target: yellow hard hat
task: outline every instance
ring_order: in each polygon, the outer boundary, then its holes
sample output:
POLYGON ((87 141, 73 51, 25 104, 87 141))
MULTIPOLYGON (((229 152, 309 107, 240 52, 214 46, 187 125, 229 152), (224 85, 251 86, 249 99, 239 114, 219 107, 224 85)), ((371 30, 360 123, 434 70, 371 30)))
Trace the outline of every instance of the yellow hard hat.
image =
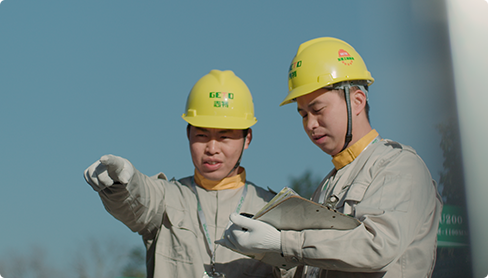
POLYGON ((181 116, 185 121, 194 126, 206 128, 231 129, 246 129, 258 122, 254 115, 254 107, 251 94, 245 83, 230 70, 223 71, 217 70, 212 71, 198 80, 191 90, 186 103, 185 113, 181 116))
POLYGON ((321 88, 345 81, 366 81, 367 85, 371 85, 374 81, 363 60, 353 47, 344 41, 335 38, 327 37, 322 37, 310 40, 300 45, 296 55, 292 61, 289 70, 288 78, 289 90, 288 94, 284 100, 280 105, 284 105, 293 102, 297 98, 315 91, 321 88))

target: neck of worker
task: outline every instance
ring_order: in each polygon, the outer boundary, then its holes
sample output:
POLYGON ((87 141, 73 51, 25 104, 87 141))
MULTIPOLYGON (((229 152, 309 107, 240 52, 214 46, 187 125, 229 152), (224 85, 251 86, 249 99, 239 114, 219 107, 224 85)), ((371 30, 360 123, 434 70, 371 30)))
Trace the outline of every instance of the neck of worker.
POLYGON ((233 176, 224 178, 225 179, 214 181, 216 180, 212 180, 206 179, 203 175, 202 176, 196 168, 194 174, 195 183, 199 186, 207 190, 215 191, 220 190, 232 189, 236 189, 244 186, 246 178, 246 172, 243 167, 239 167, 238 174, 233 176))
POLYGON ((352 139, 347 148, 336 154, 332 156, 332 161, 337 171, 350 163, 355 160, 358 155, 379 135, 371 126, 369 122, 365 117, 361 117, 357 116, 353 121, 353 128, 352 126, 353 135, 352 139))

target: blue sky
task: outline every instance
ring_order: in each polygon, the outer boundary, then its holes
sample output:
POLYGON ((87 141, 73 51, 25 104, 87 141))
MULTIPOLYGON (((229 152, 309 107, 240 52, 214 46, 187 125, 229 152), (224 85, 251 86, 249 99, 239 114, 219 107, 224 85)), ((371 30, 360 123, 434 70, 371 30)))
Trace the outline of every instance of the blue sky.
POLYGON ((440 9, 434 4, 419 0, 379 1, 344 0, 322 1, 172 1, 90 0, 86 1, 54 0, 4 0, 0 5, 0 119, 1 130, 0 165, 2 177, 0 200, 0 259, 11 251, 28 252, 31 245, 42 245, 52 260, 63 264, 79 243, 90 237, 116 237, 131 245, 142 244, 142 240, 105 211, 97 195, 85 182, 82 175, 85 168, 105 154, 115 154, 129 159, 137 169, 150 176, 162 171, 170 177, 183 177, 194 173, 185 133, 186 122, 181 119, 187 95, 194 83, 212 69, 232 70, 246 82, 253 95, 258 123, 253 127, 254 138, 241 163, 247 169, 248 179, 261 186, 278 190, 287 185, 291 176, 299 176, 308 169, 321 178, 333 167, 328 156, 311 143, 304 132, 295 105, 279 106, 287 92, 287 69, 300 43, 316 37, 331 36, 346 40, 360 53, 376 81, 370 88, 371 122, 382 136, 413 146, 423 158, 437 181, 443 161, 439 134, 434 126, 456 118, 448 44, 440 9))

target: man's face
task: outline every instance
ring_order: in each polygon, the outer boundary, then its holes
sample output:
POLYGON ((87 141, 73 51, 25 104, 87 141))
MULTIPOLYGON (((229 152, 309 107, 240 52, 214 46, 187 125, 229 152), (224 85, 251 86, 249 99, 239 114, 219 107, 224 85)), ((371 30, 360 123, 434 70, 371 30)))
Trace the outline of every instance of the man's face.
POLYGON ((311 140, 316 145, 329 155, 334 155, 340 152, 345 142, 345 136, 347 129, 347 110, 345 100, 341 97, 337 91, 331 91, 322 88, 309 94, 297 98, 297 109, 303 120, 303 126, 305 131, 311 140))
POLYGON ((244 139, 245 141, 244 149, 247 149, 252 137, 251 129, 245 139, 243 135, 243 130, 222 129, 202 128, 190 126, 188 133, 188 137, 190 144, 190 149, 193 163, 196 168, 206 179, 213 180, 220 180, 228 176, 233 176, 237 174, 238 169, 236 169, 229 174, 237 162, 243 149, 244 139))

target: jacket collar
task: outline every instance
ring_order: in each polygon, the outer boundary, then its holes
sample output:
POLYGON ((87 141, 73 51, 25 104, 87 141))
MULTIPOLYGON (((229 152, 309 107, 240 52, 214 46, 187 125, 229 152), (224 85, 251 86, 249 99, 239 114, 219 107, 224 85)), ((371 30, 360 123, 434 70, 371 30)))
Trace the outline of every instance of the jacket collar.
POLYGON ((246 176, 245 168, 241 167, 239 169, 238 175, 230 177, 228 177, 218 181, 209 180, 205 178, 195 169, 194 174, 195 183, 199 186, 207 190, 211 190, 216 191, 214 190, 236 189, 241 187, 245 184, 246 176))
POLYGON ((332 162, 334 164, 336 171, 342 168, 350 163, 355 160, 358 155, 361 154, 364 149, 369 146, 370 143, 379 135, 377 131, 373 129, 367 134, 355 143, 333 157, 332 162))

